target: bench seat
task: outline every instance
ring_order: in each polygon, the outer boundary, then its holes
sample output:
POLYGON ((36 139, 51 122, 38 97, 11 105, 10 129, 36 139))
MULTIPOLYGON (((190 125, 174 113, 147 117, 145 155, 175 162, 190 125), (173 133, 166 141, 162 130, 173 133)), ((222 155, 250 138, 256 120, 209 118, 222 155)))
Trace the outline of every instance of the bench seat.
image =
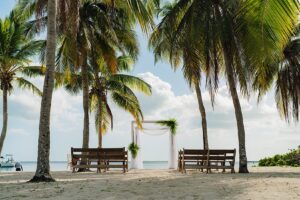
POLYGON ((89 169, 90 168, 96 168, 97 172, 101 172, 101 168, 105 171, 109 170, 111 168, 116 169, 118 168, 123 169, 124 174, 128 169, 128 154, 126 150, 125 152, 125 147, 123 148, 71 148, 72 167, 74 172, 78 169, 85 168, 89 169))

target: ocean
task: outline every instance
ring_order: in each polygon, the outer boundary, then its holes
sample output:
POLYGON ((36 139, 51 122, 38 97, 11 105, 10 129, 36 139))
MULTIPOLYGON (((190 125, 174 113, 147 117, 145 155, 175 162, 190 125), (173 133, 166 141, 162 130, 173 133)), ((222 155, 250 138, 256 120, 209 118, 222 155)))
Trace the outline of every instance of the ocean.
MULTIPOLYGON (((145 161, 143 162, 144 166, 144 169, 167 169, 168 167, 168 162, 166 161, 145 161)), ((51 171, 63 171, 70 170, 68 167, 67 162, 65 161, 53 161, 51 162, 50 163, 50 167, 51 171)), ((29 172, 34 172, 36 169, 36 162, 30 161, 23 161, 19 162, 22 164, 23 168, 24 171, 29 172)), ((0 172, 6 172, 15 171, 15 168, 0 168, 0 172)), ((257 166, 259 162, 255 161, 249 161, 248 164, 248 166, 257 166)), ((236 163, 236 168, 238 165, 238 163, 236 163)), ((130 167, 130 163, 129 161, 129 165, 130 167)))

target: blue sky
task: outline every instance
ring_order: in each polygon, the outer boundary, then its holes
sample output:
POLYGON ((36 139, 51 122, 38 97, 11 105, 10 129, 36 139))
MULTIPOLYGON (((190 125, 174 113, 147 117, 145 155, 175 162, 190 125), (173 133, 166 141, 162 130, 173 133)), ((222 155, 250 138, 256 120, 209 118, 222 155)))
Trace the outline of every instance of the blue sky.
MULTIPOLYGON (((180 70, 175 73, 166 62, 160 62, 154 65, 154 58, 147 46, 147 38, 137 29, 140 46, 140 55, 134 69, 133 74, 137 75, 150 83, 153 89, 153 95, 148 97, 138 94, 146 120, 176 118, 180 124, 177 137, 178 148, 202 148, 201 123, 195 94, 188 87, 183 78, 180 70)), ((246 134, 248 160, 257 160, 262 157, 285 152, 289 149, 297 147, 300 143, 300 128, 294 124, 289 125, 279 118, 273 98, 273 92, 269 92, 257 106, 255 96, 249 100, 241 98, 241 104, 243 109, 246 134)), ((40 98, 33 95, 27 91, 20 91, 16 89, 9 97, 9 125, 7 137, 4 147, 3 153, 13 153, 16 159, 29 161, 36 160, 40 98)), ((66 160, 71 147, 80 147, 82 140, 82 96, 71 96, 63 90, 58 90, 54 92, 51 122, 51 160, 66 160)), ((208 92, 203 88, 203 98, 207 111, 209 143, 211 148, 238 148, 235 118, 231 99, 225 84, 219 88, 219 94, 216 99, 216 105, 213 110, 211 106, 208 92)), ((130 130, 130 124, 132 117, 112 104, 115 121, 114 131, 107 133, 104 137, 104 147, 127 147, 131 141, 130 130)), ((168 150, 168 135, 154 137, 142 134, 142 150, 145 160, 167 160, 168 150)), ((0 18, 6 16, 15 4, 15 0, 0 0, 0 18)), ((97 139, 93 121, 94 117, 91 113, 91 132, 90 147, 96 147, 97 139)), ((41 88, 43 81, 42 77, 33 81, 41 88)), ((0 111, 2 112, 2 105, 0 111)))

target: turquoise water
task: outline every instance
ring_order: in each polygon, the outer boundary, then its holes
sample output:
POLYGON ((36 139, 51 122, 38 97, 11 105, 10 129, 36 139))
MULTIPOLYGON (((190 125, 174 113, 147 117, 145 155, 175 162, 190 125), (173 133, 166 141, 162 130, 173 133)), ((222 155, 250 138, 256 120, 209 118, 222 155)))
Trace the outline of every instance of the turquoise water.
MULTIPOLYGON (((144 161, 144 169, 167 169, 168 167, 168 162, 166 161, 144 161)), ((65 161, 55 161, 50 163, 51 171, 62 171, 71 170, 67 168, 67 162, 65 161)), ((36 162, 26 161, 22 161, 24 162, 19 162, 22 164, 24 171, 30 172, 35 171, 36 167, 36 162)), ((3 171, 9 172, 10 171, 15 171, 15 168, 0 168, 0 172, 3 171)), ((250 161, 249 163, 248 161, 248 166, 253 166, 258 164, 258 162, 254 161, 250 161)), ((238 166, 238 163, 236 163, 236 166, 238 166)), ((129 165, 130 167, 130 162, 129 165)))

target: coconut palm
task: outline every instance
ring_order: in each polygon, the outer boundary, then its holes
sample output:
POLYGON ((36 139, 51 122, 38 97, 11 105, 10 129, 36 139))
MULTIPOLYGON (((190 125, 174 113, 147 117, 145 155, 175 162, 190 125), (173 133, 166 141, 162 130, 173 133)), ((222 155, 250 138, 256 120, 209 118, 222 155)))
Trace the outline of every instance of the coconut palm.
MULTIPOLYGON (((96 17, 99 24, 98 28, 102 28, 103 33, 111 33, 108 35, 104 38, 110 39, 117 47, 118 45, 118 41, 115 35, 119 34, 121 33, 114 30, 117 26, 113 28, 108 26, 115 24, 117 20, 130 27, 134 26, 137 20, 143 31, 147 33, 153 23, 152 14, 153 10, 157 4, 156 0, 152 0, 146 1, 146 5, 142 0, 125 0, 127 1, 119 0, 100 0, 98 1, 85 1, 86 7, 85 11, 86 16, 84 17, 88 20, 88 17, 95 18, 95 17, 90 15, 97 13, 96 17), (103 13, 107 13, 109 10, 111 14, 104 16, 103 17, 103 13), (117 10, 122 11, 117 13, 117 10)), ((88 140, 87 140, 89 133, 87 124, 89 123, 88 116, 88 101, 89 97, 88 88, 87 81, 88 83, 87 60, 87 56, 88 52, 81 54, 86 56, 86 58, 82 58, 84 65, 82 65, 83 85, 82 83, 83 91, 83 101, 85 117, 84 118, 85 123, 83 136, 84 140, 83 147, 86 142, 88 145, 88 140)), ((116 57, 111 57, 113 54, 110 52, 103 57, 110 63, 108 66, 112 69, 116 67, 116 57)), ((93 46, 89 44, 91 40, 86 40, 86 46, 85 50, 91 51, 90 47, 93 46)), ((133 52, 137 49, 132 49, 133 52)), ((88 26, 89 21, 86 22, 88 26)), ((130 37, 126 37, 127 39, 130 37)))
MULTIPOLYGON (((252 79, 252 74, 263 69, 279 55, 282 48, 288 40, 294 25, 297 19, 298 1, 293 0, 283 1, 250 0, 248 1, 235 0, 231 1, 197 0, 178 0, 171 10, 167 13, 158 26, 153 34, 154 41, 158 41, 162 38, 167 38, 170 42, 170 49, 176 53, 180 48, 183 41, 188 41, 193 44, 197 44, 193 53, 202 58, 202 63, 209 72, 219 72, 219 66, 223 68, 233 103, 238 131, 239 151, 240 162, 239 169, 240 173, 248 173, 245 139, 245 131, 242 112, 237 88, 239 87, 243 95, 249 96, 249 85, 252 79)), ((217 73, 214 74, 215 80, 218 78, 217 73)))
MULTIPOLYGON (((132 24, 128 24, 128 20, 125 15, 117 10, 109 8, 106 4, 97 3, 96 5, 91 2, 85 2, 80 9, 80 21, 76 45, 70 45, 70 38, 66 35, 63 36, 57 60, 57 66, 59 71, 64 72, 72 71, 78 69, 76 62, 78 60, 82 60, 81 74, 82 72, 82 84, 84 96, 84 108, 88 110, 89 88, 88 72, 85 71, 88 69, 88 59, 91 53, 91 48, 96 49, 100 52, 102 57, 107 64, 111 72, 115 72, 117 63, 117 52, 127 52, 131 55, 136 58, 138 52, 138 48, 136 42, 136 37, 133 31, 131 30, 132 24), (76 46, 78 50, 75 54, 71 46, 76 46), (115 17, 106 17, 113 15, 115 17)), ((88 148, 89 134, 84 130, 83 139, 83 148, 88 148)), ((88 123, 88 113, 85 114, 84 121, 88 123)))
MULTIPOLYGON (((110 23, 116 19, 116 14, 120 13, 119 19, 123 24, 125 23, 129 26, 133 27, 138 21, 143 31, 147 33, 153 25, 153 21, 152 17, 154 8, 158 6, 159 2, 158 0, 150 0, 146 1, 138 0, 96 0, 98 1, 90 0, 72 1, 68 0, 60 1, 58 12, 58 22, 59 32, 65 34, 64 46, 70 50, 68 58, 73 64, 77 68, 81 67, 83 77, 82 81, 83 93, 84 123, 83 134, 83 148, 87 148, 89 141, 89 126, 88 103, 88 87, 86 83, 88 82, 87 61, 88 51, 90 51, 91 43, 86 32, 79 31, 86 27, 93 28, 97 28, 92 26, 97 22, 97 27, 102 29, 102 34, 108 39, 115 39, 112 27, 109 27, 115 23, 110 23), (73 20, 66 20, 66 16, 68 16, 67 11, 71 12, 71 17, 67 17, 73 20), (89 24, 91 18, 93 21, 93 25, 89 24)), ((45 26, 46 16, 37 20, 38 23, 33 22, 29 33, 39 30, 38 25, 43 23, 45 26)), ((22 8, 28 8, 23 10, 31 10, 31 4, 29 2, 34 0, 21 0, 24 2, 22 8)), ((40 8, 46 7, 45 1, 39 1, 37 7, 40 8)), ((105 57, 108 59, 114 59, 111 57, 105 57)), ((111 61, 114 66, 116 62, 111 61)))
POLYGON ((0 156, 2 151, 2 150, 7 131, 8 117, 8 96, 13 90, 16 87, 23 89, 28 89, 35 93, 41 95, 41 91, 32 83, 28 80, 26 80, 26 75, 30 75, 32 70, 37 70, 35 69, 39 67, 28 66, 31 62, 30 58, 38 52, 43 45, 44 41, 38 40, 34 40, 23 35, 25 31, 24 19, 21 19, 18 14, 18 10, 13 10, 8 17, 4 19, 0 19, 0 87, 2 91, 3 99, 3 125, 1 134, 0 139, 0 156))
POLYGON ((47 13, 48 17, 47 20, 47 34, 46 57, 46 71, 44 80, 43 93, 41 104, 40 116, 39 127, 38 152, 37 164, 37 168, 34 177, 29 181, 34 182, 54 181, 50 174, 49 156, 50 154, 50 117, 52 97, 53 92, 54 80, 55 59, 56 47, 56 18, 57 0, 47 0, 47 13))
MULTIPOLYGON (((182 69, 184 76, 188 83, 191 88, 195 88, 199 109, 201 116, 202 131, 203 141, 203 145, 204 149, 209 149, 208 143, 207 126, 206 117, 206 113, 202 97, 200 84, 201 80, 201 59, 199 54, 195 53, 197 47, 197 43, 192 43, 189 41, 183 40, 177 43, 176 49, 172 47, 172 40, 171 40, 173 28, 169 26, 158 26, 150 39, 150 44, 154 51, 156 61, 165 57, 169 59, 172 67, 177 70, 180 64, 180 61, 183 61, 182 69), (163 31, 167 34, 162 34, 163 31)), ((171 11, 176 4, 174 3, 167 3, 159 12, 162 18, 166 16, 171 11)))
POLYGON ((299 121, 299 116, 300 94, 300 45, 299 32, 297 38, 293 38, 289 44, 288 44, 284 50, 284 59, 280 62, 279 71, 277 76, 276 87, 276 94, 275 99, 276 97, 277 106, 282 116, 289 121, 292 115, 295 121, 299 121))
POLYGON ((259 90, 259 99, 268 91, 272 88, 274 81, 275 83, 275 98, 280 115, 280 116, 284 118, 289 122, 292 117, 296 121, 300 120, 299 119, 300 91, 300 62, 299 64, 300 56, 300 51, 299 26, 290 41, 286 46, 283 51, 283 57, 273 64, 269 65, 268 69, 265 73, 256 75, 255 81, 253 85, 255 89, 259 90), (263 82, 258 80, 265 80, 263 82))
MULTIPOLYGON (((102 3, 114 8, 122 9, 126 15, 130 16, 130 21, 127 22, 134 25, 135 21, 138 21, 145 32, 153 23, 151 10, 158 4, 158 0, 149 0, 145 5, 145 2, 141 0, 128 0, 124 1, 120 0, 101 0, 97 1, 81 0, 67 0, 59 1, 58 7, 56 0, 51 0, 47 1, 43 0, 20 0, 19 5, 28 16, 35 10, 38 21, 38 26, 35 27, 35 31, 39 31, 42 25, 47 28, 47 38, 46 65, 51 68, 47 70, 44 87, 44 95, 42 101, 42 106, 40 124, 40 131, 38 163, 38 168, 35 177, 31 180, 36 181, 42 181, 53 180, 50 175, 49 170, 49 151, 50 133, 49 128, 51 103, 53 87, 54 64, 52 67, 53 56, 55 57, 54 35, 57 36, 56 28, 63 30, 64 34, 77 41, 77 34, 80 23, 79 18, 79 10, 81 3, 88 2, 92 2, 95 4, 102 3), (43 17, 43 13, 47 13, 48 17, 43 17), (57 24, 55 21, 57 18, 57 24)), ((84 89, 84 109, 86 118, 84 121, 84 134, 87 135, 89 130, 88 125, 88 118, 87 109, 88 104, 87 100, 88 96, 86 84, 83 83, 84 89)), ((72 46, 75 53, 78 50, 76 46, 72 46)), ((86 83, 88 80, 86 75, 83 81, 86 83)), ((83 62, 82 67, 84 64, 86 59, 81 59, 83 62)), ((74 41, 68 45, 77 44, 74 41)), ((86 66, 82 70, 86 72, 86 66)))
MULTIPOLYGON (((115 103, 117 106, 131 114, 136 122, 140 125, 143 119, 143 116, 138 99, 134 93, 132 89, 135 89, 147 95, 151 95, 151 87, 145 82, 141 79, 137 77, 126 74, 117 73, 115 74, 110 73, 105 65, 105 62, 98 60, 98 66, 100 70, 94 68, 93 73, 93 82, 91 89, 90 95, 91 103, 91 110, 95 112, 95 120, 96 128, 98 131, 98 135, 99 139, 98 143, 98 147, 102 149, 102 135, 106 133, 109 126, 113 129, 113 114, 110 108, 108 101, 108 95, 110 95, 111 101, 115 103)), ((120 57, 118 61, 118 71, 124 70, 129 71, 127 60, 128 62, 128 58, 124 57, 120 57)))
MULTIPOLYGON (((110 69, 107 65, 103 57, 99 56, 95 61, 90 61, 94 64, 89 65, 89 97, 90 111, 95 113, 95 123, 98 134, 98 144, 99 148, 102 148, 102 135, 106 133, 109 128, 113 129, 113 114, 110 108, 109 99, 122 109, 130 113, 140 126, 143 119, 143 117, 139 102, 133 90, 136 90, 147 95, 151 94, 151 86, 141 79, 131 75, 121 73, 124 72, 129 72, 132 70, 131 65, 132 61, 131 57, 123 56, 118 57, 117 69, 118 73, 112 73, 110 69)), ((66 90, 73 94, 77 94, 80 91, 82 82, 82 73, 76 73, 74 74, 70 74, 69 77, 63 76, 63 81, 59 83, 59 86, 64 86, 66 90)))

